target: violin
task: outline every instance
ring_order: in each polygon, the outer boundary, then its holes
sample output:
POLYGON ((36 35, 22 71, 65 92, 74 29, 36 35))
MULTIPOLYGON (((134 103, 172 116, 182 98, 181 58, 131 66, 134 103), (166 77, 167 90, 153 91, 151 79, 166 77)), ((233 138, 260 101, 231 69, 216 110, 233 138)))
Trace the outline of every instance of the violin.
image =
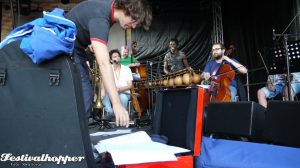
POLYGON ((217 74, 218 74, 215 79, 211 79, 211 84, 210 91, 212 94, 211 101, 214 102, 230 102, 231 100, 231 92, 230 87, 229 87, 231 82, 234 78, 235 76, 235 72, 231 67, 230 65, 222 63, 218 70, 217 74))

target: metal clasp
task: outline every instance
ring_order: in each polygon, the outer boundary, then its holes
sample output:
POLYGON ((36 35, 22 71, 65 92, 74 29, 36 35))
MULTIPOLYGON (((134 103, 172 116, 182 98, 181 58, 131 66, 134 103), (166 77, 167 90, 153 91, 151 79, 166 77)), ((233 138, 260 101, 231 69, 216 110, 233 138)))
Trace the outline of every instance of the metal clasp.
POLYGON ((49 85, 52 86, 59 86, 60 82, 60 74, 59 70, 52 70, 49 74, 49 85))
POLYGON ((6 69, 0 68, 0 85, 3 86, 5 85, 6 79, 6 69))

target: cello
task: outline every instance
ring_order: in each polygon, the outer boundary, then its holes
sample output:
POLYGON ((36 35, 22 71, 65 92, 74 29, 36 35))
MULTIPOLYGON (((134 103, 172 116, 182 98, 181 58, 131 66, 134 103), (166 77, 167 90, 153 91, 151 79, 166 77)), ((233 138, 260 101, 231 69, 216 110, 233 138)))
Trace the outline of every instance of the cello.
POLYGON ((210 92, 213 93, 213 97, 212 95, 210 101, 215 102, 230 102, 231 100, 231 91, 229 87, 231 82, 234 78, 235 76, 235 72, 231 67, 231 66, 227 64, 223 61, 220 66, 216 74, 216 79, 212 79, 211 81, 211 85, 210 92))

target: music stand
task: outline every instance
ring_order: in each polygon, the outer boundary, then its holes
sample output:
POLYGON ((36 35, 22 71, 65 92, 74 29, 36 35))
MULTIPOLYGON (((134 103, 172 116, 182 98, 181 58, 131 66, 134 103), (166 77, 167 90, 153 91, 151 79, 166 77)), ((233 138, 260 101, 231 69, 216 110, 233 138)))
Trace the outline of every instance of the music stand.
MULTIPOLYGON (((272 53, 271 55, 270 53, 269 64, 269 70, 270 74, 279 74, 286 73, 287 69, 287 66, 285 62, 286 60, 286 50, 284 46, 280 44, 276 44, 273 46, 272 53)), ((293 42, 288 42, 287 45, 288 50, 287 54, 289 58, 289 66, 290 72, 299 72, 300 70, 300 41, 291 41, 293 42)))
MULTIPOLYGON (((300 70, 300 41, 295 41, 287 42, 287 36, 289 36, 285 34, 283 40, 283 45, 281 44, 274 44, 272 51, 272 54, 270 54, 269 63, 269 70, 270 74, 282 74, 287 73, 287 77, 288 75, 289 77, 291 72, 299 72, 300 70)), ((290 84, 291 84, 290 78, 287 78, 287 79, 288 88, 291 88, 290 84)), ((293 99, 290 95, 290 89, 288 89, 288 92, 289 100, 293 100, 293 99)))

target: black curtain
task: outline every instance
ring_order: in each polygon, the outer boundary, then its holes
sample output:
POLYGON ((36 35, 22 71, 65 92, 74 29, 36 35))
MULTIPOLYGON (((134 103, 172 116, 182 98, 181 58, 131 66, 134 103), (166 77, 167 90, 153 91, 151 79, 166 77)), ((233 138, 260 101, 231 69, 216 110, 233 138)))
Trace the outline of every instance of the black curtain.
POLYGON ((199 69, 205 64, 209 54, 210 53, 211 43, 212 17, 211 9, 209 1, 196 1, 198 2, 190 1, 156 1, 151 5, 153 6, 154 16, 150 31, 146 32, 141 28, 134 30, 132 34, 134 40, 136 40, 138 44, 138 51, 136 55, 137 59, 144 64, 152 62, 152 73, 154 76, 158 73, 163 75, 163 60, 165 55, 168 51, 169 42, 171 38, 177 38, 179 41, 179 49, 186 53, 188 59, 189 65, 195 69, 199 69))
MULTIPOLYGON (((223 20, 224 34, 224 41, 226 46, 233 42, 237 47, 237 59, 249 69, 250 94, 251 100, 256 101, 256 93, 259 88, 264 86, 267 78, 267 74, 260 57, 257 52, 260 51, 267 65, 272 56, 273 36, 273 28, 277 34, 282 33, 297 12, 296 7, 296 0, 265 1, 251 0, 245 0, 241 1, 233 0, 224 0, 222 3, 223 20)), ((294 33, 291 26, 286 33, 294 33)), ((243 76, 242 78, 244 85, 246 81, 246 76, 243 76)), ((293 40, 295 39, 290 37, 289 40, 293 40)))

